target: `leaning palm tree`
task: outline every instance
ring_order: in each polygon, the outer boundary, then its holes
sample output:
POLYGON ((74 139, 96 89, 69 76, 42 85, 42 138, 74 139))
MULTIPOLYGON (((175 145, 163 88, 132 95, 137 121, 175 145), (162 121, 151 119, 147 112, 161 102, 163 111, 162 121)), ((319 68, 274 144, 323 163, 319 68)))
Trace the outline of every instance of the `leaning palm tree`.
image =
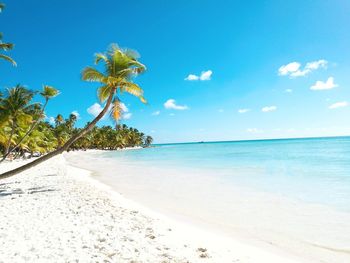
POLYGON ((101 83, 102 85, 98 90, 98 96, 101 102, 106 102, 103 109, 92 121, 76 134, 72 137, 61 147, 56 150, 45 155, 37 159, 32 162, 10 171, 4 173, 0 175, 0 179, 6 178, 28 169, 66 151, 72 144, 91 131, 99 120, 110 110, 112 104, 111 116, 115 118, 120 118, 121 114, 120 109, 120 103, 118 95, 124 92, 129 93, 139 98, 141 102, 146 103, 146 101, 143 96, 143 91, 137 84, 133 83, 132 79, 146 70, 145 66, 138 61, 138 57, 136 52, 126 49, 122 49, 113 43, 106 53, 102 53, 96 54, 95 65, 102 62, 104 67, 104 72, 101 72, 92 67, 85 68, 82 73, 82 80, 101 83))
POLYGON ((58 90, 50 86, 44 84, 43 89, 43 90, 40 94, 45 100, 45 102, 43 106, 36 115, 38 115, 38 117, 37 118, 33 120, 31 125, 27 131, 19 140, 16 144, 15 146, 8 150, 0 161, 0 163, 4 161, 11 153, 17 149, 28 135, 30 135, 38 124, 41 119, 45 117, 44 113, 49 100, 59 94, 58 90))

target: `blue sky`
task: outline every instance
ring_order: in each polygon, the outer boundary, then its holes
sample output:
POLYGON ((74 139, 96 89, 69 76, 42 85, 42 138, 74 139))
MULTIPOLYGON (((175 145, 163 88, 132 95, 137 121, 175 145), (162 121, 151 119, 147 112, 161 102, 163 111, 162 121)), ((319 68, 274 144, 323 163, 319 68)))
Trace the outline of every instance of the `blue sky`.
MULTIPOLYGON (((149 105, 143 105, 138 100, 127 95, 121 97, 128 109, 124 123, 135 127, 153 136, 156 142, 170 142, 318 136, 350 135, 350 73, 350 32, 348 28, 350 21, 350 2, 337 0, 329 1, 173 1, 117 1, 108 0, 43 1, 39 0, 27 1, 13 0, 4 1, 8 8, 0 15, 1 30, 4 34, 4 40, 17 44, 11 54, 18 62, 16 69, 5 62, 0 63, 0 87, 9 87, 21 83, 33 89, 40 89, 43 84, 53 85, 61 91, 61 95, 53 100, 48 107, 47 116, 55 116, 60 113, 66 116, 76 110, 80 116, 77 126, 81 126, 94 117, 86 110, 97 102, 96 94, 97 85, 80 81, 80 72, 86 65, 93 65, 93 53, 105 51, 110 43, 117 43, 121 46, 136 49, 141 55, 140 59, 149 70, 135 81, 144 88, 149 105)), ((111 123, 107 118, 100 125, 111 123)))

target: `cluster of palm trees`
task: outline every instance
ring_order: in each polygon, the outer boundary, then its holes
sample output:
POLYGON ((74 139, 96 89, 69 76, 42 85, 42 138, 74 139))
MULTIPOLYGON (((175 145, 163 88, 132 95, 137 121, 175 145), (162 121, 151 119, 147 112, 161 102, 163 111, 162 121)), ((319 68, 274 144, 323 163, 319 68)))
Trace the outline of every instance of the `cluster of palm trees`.
MULTIPOLYGON (((153 142, 153 138, 151 136, 147 136, 143 133, 134 128, 126 126, 125 124, 121 125, 117 124, 114 128, 110 126, 96 127, 96 125, 89 134, 75 142, 71 147, 72 150, 87 149, 91 149, 114 150, 129 147, 133 147, 137 146, 148 147, 153 142)), ((79 129, 75 129, 75 133, 79 133, 79 129)))
MULTIPOLYGON (((83 128, 74 128, 76 117, 72 115, 65 121, 62 115, 58 115, 54 126, 44 121, 45 117, 44 111, 48 101, 60 93, 54 88, 46 85, 40 94, 45 100, 45 104, 31 102, 37 93, 19 85, 11 89, 7 89, 0 97, 0 149, 3 154, 2 160, 9 156, 16 157, 27 153, 42 153, 42 156, 29 163, 0 175, 1 179, 17 174, 30 168, 70 149, 87 149, 91 148, 106 149, 115 149, 129 146, 150 145, 153 137, 146 136, 135 129, 122 125, 114 129, 108 126, 100 128, 95 127, 98 121, 102 119, 108 112, 113 120, 120 121, 122 113, 121 94, 128 93, 139 98, 142 103, 147 103, 143 95, 143 90, 132 80, 138 75, 145 71, 146 67, 138 61, 138 55, 135 51, 121 48, 113 43, 106 52, 95 54, 95 64, 102 64, 104 71, 100 71, 94 67, 86 67, 82 72, 81 77, 83 81, 96 82, 101 84, 97 91, 97 95, 100 101, 104 106, 101 112, 83 128)), ((6 51, 12 48, 12 44, 0 42, 0 50, 6 51)), ((12 61, 9 57, 1 55, 0 58, 12 61)), ((4 6, 0 3, 0 12, 4 6)))
MULTIPOLYGON (((75 124, 77 120, 77 116, 72 113, 66 119, 60 114, 57 115, 53 125, 46 121, 45 110, 49 100, 53 98, 59 94, 55 88, 45 85, 40 93, 45 102, 43 104, 37 103, 32 103, 33 97, 37 92, 30 90, 22 86, 18 85, 14 87, 6 90, 3 96, 0 93, 0 149, 2 156, 0 163, 7 158, 11 159, 44 154, 60 148, 71 138, 82 132, 82 128, 76 128, 75 124)), ((82 150, 91 149, 114 150, 129 147, 133 147, 137 146, 148 147, 153 141, 152 137, 148 136, 134 128, 118 124, 114 128, 110 126, 99 127, 95 126, 86 136, 80 138, 69 147, 68 150, 82 150)))
POLYGON ((43 105, 39 103, 32 103, 34 97, 38 92, 32 91, 21 85, 18 85, 5 91, 3 96, 0 92, 0 148, 2 155, 0 162, 10 156, 12 158, 22 156, 27 152, 32 154, 35 153, 45 153, 54 149, 56 145, 54 138, 49 125, 43 122, 45 118, 45 109, 50 99, 58 95, 58 91, 54 88, 50 86, 44 85, 43 90, 39 93, 45 101, 43 105))

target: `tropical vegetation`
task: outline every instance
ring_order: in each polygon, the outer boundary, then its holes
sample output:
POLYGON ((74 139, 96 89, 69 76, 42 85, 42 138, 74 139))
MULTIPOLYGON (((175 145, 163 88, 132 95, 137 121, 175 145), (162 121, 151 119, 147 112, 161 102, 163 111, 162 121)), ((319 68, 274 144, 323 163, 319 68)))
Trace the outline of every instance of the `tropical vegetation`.
MULTIPOLYGON (((58 91, 52 87, 45 85, 42 92, 39 93, 44 99, 44 105, 37 102, 32 102, 34 95, 39 92, 32 91, 22 86, 18 85, 10 89, 5 90, 4 96, 0 97, 0 149, 2 156, 1 162, 7 158, 12 159, 26 157, 48 153, 63 146, 68 140, 81 132, 82 128, 75 127, 77 116, 72 113, 66 119, 59 113, 52 124, 48 122, 44 112, 49 100, 58 95, 58 91)), ((129 127, 125 124, 116 124, 114 128, 110 126, 94 127, 89 134, 81 138, 71 145, 67 150, 83 150, 90 149, 113 150, 129 147, 141 146, 146 147, 152 143, 152 137, 148 136, 134 128, 129 127)))
MULTIPOLYGON (((41 92, 33 91, 21 85, 4 90, 0 94, 0 150, 2 154, 1 162, 7 158, 30 157, 34 155, 42 156, 33 161, 13 170, 0 174, 0 179, 8 177, 28 169, 65 151, 83 149, 97 149, 112 150, 126 147, 141 146, 149 146, 154 139, 133 128, 119 124, 123 114, 123 109, 120 97, 124 92, 137 97, 143 103, 147 103, 144 97, 142 88, 133 82, 134 78, 145 71, 146 67, 138 61, 139 56, 136 51, 121 48, 113 43, 105 53, 96 53, 95 58, 95 65, 84 68, 81 75, 83 81, 100 83, 97 93, 98 98, 104 106, 101 112, 91 121, 82 128, 74 127, 78 117, 72 113, 66 119, 59 113, 53 123, 48 122, 45 112, 48 102, 59 94, 58 90, 45 84, 41 92), (99 127, 95 126, 106 114, 110 114, 110 116, 116 123, 115 127, 107 126, 99 127), (34 102, 36 95, 40 95, 44 103, 34 102), (98 67, 104 69, 99 71, 98 67)), ((12 48, 13 44, 0 42, 0 50, 7 51, 12 48)), ((10 57, 0 54, 1 58, 16 64, 10 57)), ((0 3, 0 13, 5 6, 0 3)))

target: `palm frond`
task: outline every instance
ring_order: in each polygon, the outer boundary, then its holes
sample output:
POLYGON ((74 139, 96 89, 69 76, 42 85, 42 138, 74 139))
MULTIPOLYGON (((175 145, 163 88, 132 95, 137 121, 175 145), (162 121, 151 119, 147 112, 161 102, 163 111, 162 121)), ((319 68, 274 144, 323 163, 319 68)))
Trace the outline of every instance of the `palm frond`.
POLYGON ((126 92, 132 95, 139 97, 143 95, 143 90, 137 84, 130 82, 125 82, 120 85, 120 88, 122 92, 126 92))
POLYGON ((17 117, 17 121, 19 126, 26 126, 31 124, 33 119, 31 115, 24 113, 19 113, 17 117))
POLYGON ((13 66, 17 66, 16 62, 10 57, 2 54, 0 54, 0 58, 5 60, 11 63, 12 63, 13 66))
POLYGON ((82 72, 82 79, 86 81, 95 82, 104 82, 105 77, 104 74, 103 74, 97 70, 91 67, 86 67, 82 72))
POLYGON ((101 53, 96 53, 95 56, 95 64, 97 64, 101 61, 105 61, 103 62, 107 63, 109 62, 107 56, 105 54, 101 53))
POLYGON ((130 58, 134 60, 136 60, 140 58, 140 54, 135 50, 127 48, 126 48, 123 50, 125 54, 126 55, 130 58))
POLYGON ((145 70, 146 72, 146 66, 139 62, 135 60, 131 60, 128 65, 134 69, 134 73, 136 74, 140 74, 144 72, 145 70))
POLYGON ((146 99, 142 96, 139 97, 139 98, 142 103, 147 104, 148 103, 146 99))
POLYGON ((15 44, 9 43, 4 43, 0 42, 0 49, 6 51, 13 49, 14 45, 15 44))
POLYGON ((107 85, 100 87, 98 90, 98 94, 97 94, 100 101, 101 102, 102 102, 106 101, 110 94, 112 88, 110 87, 112 86, 107 85))
POLYGON ((54 97, 58 95, 59 95, 59 91, 53 87, 48 85, 44 85, 43 87, 43 91, 39 93, 41 94, 40 95, 47 99, 53 98, 54 97))

